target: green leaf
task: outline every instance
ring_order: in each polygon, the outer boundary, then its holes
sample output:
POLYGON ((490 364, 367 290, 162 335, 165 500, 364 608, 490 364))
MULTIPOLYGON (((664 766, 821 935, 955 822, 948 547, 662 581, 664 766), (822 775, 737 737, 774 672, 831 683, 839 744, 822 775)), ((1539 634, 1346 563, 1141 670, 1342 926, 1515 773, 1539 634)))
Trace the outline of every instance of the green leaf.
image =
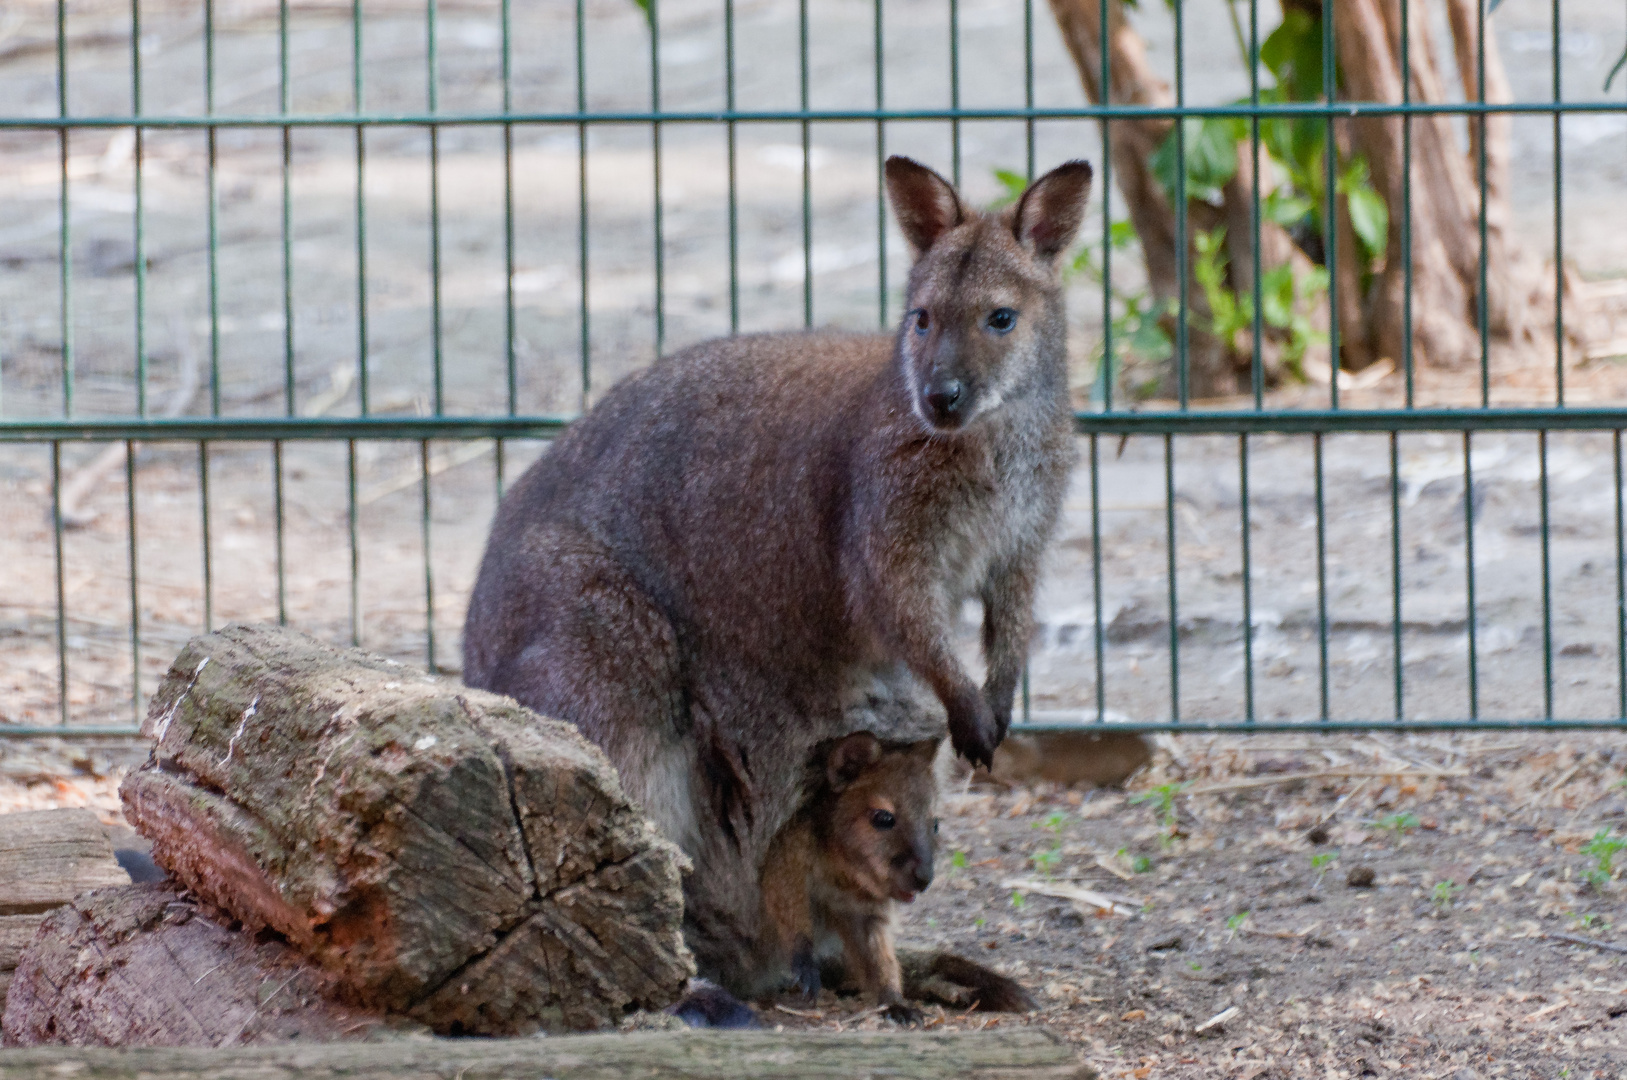
POLYGON ((1310 200, 1284 186, 1272 191, 1262 200, 1261 207, 1262 218, 1286 229, 1301 222, 1311 213, 1313 208, 1310 200))
POLYGON ((1238 118, 1189 117, 1182 120, 1182 128, 1173 128, 1148 164, 1172 201, 1176 198, 1178 163, 1177 134, 1184 132, 1187 197, 1217 202, 1220 196, 1220 188, 1235 175, 1237 168, 1236 144, 1244 133, 1243 122, 1238 118))
POLYGON ((1136 242, 1138 238, 1133 222, 1127 219, 1113 222, 1110 227, 1109 234, 1111 247, 1121 251, 1136 242))
POLYGON ((654 13, 652 7, 652 0, 631 0, 644 14, 647 23, 653 28, 654 24, 654 13))
POLYGON ((1292 324, 1295 296, 1295 286, 1292 265, 1284 264, 1266 271, 1261 278, 1261 289, 1262 315, 1265 321, 1273 327, 1286 328, 1292 324))
POLYGON ((1012 204, 1020 198, 1028 186, 1028 180, 1024 175, 1010 170, 996 168, 992 173, 1004 190, 1004 194, 990 205, 990 209, 997 209, 1012 204))
POLYGON ((1387 205, 1371 184, 1367 164, 1364 159, 1356 158, 1338 179, 1337 190, 1346 195, 1353 228, 1366 249, 1369 258, 1376 258, 1384 253, 1387 243, 1388 217, 1387 205))
POLYGON ((1322 26, 1320 18, 1296 8, 1286 12, 1282 23, 1261 43, 1260 58, 1276 79, 1278 88, 1284 90, 1292 101, 1313 101, 1321 99, 1323 86, 1322 26))

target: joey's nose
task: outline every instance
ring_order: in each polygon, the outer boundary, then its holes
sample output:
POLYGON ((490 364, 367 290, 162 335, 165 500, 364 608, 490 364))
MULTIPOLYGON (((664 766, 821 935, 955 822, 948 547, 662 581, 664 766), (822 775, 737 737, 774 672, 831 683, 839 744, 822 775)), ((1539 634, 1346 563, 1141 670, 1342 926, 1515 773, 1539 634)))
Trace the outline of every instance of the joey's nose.
POLYGON ((924 892, 929 886, 933 879, 933 871, 930 864, 918 864, 913 872, 912 881, 915 893, 924 892))
POLYGON ((927 389, 924 398, 932 419, 936 422, 943 423, 954 421, 965 399, 964 387, 959 379, 950 378, 933 382, 927 389))

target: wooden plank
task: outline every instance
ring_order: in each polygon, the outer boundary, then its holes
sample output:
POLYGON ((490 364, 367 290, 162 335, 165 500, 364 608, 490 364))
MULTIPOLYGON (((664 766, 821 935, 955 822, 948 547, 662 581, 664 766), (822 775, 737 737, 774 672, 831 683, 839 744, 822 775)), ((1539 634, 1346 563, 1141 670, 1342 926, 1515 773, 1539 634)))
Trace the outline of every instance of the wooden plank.
POLYGON ((453 1080, 544 1080, 870 1080, 1090 1080, 1098 1075, 1055 1035, 1034 1027, 1000 1031, 931 1033, 739 1032, 663 1032, 515 1040, 447 1040, 407 1039, 380 1043, 289 1046, 222 1050, 174 1049, 120 1050, 59 1047, 13 1050, 0 1055, 0 1080, 52 1080, 67 1075, 95 1076, 98 1080, 135 1080, 140 1077, 211 1080, 453 1080))
POLYGON ((16 967, 21 953, 33 939, 40 924, 45 918, 45 914, 0 915, 0 972, 8 972, 16 967))
POLYGON ((95 814, 87 809, 60 809, 0 815, 0 915, 39 914, 68 902, 77 894, 92 889, 128 883, 130 879, 116 861, 111 844, 95 814))

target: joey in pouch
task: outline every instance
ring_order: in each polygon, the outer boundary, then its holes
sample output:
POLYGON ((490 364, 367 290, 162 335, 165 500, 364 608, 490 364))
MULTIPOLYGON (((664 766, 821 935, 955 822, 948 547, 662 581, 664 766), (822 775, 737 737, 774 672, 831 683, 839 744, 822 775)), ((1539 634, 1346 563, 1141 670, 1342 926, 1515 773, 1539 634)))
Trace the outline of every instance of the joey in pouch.
MULTIPOLYGON (((894 334, 796 332, 713 339, 666 357, 615 386, 510 488, 497 514, 466 616, 465 679, 574 724, 609 753, 629 793, 695 863, 686 881, 686 935, 702 973, 729 987, 745 985, 759 912, 758 873, 770 842, 805 798, 805 768, 815 747, 866 725, 853 719, 858 689, 902 673, 944 710, 953 749, 973 763, 987 763, 1006 730, 1032 627, 1032 603, 1043 552, 1055 528, 1073 455, 1060 258, 1078 231, 1090 186, 1090 166, 1071 161, 1039 178, 1013 206, 987 214, 967 205, 941 176, 909 159, 894 156, 885 165, 889 202, 914 253, 904 317, 894 334), (953 653, 953 626, 966 600, 981 601, 987 678, 979 687, 953 653)), ((920 738, 875 727, 880 738, 920 738)))

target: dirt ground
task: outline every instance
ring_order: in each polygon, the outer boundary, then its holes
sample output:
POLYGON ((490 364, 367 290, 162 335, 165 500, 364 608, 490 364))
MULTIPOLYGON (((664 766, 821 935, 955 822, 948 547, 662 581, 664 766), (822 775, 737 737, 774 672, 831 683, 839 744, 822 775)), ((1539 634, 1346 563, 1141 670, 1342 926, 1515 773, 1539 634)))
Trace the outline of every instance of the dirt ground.
MULTIPOLYGON (((950 786, 943 798, 937 880, 901 917, 901 944, 949 949, 992 965, 1032 989, 1042 1008, 1029 1016, 950 1013, 928 1006, 929 1027, 1040 1024, 1066 1037, 1106 1077, 1139 1080, 1357 1078, 1619 1077, 1627 1067, 1627 852, 1596 885, 1586 880, 1600 860, 1579 850, 1600 832, 1627 837, 1627 760, 1618 737, 1495 732, 1436 736, 1161 736, 1153 764, 1121 791, 950 786), (1174 825, 1161 809, 1160 790, 1170 793, 1174 825)), ((143 752, 133 745, 74 746, 0 743, 0 810, 88 804, 117 824, 117 779, 143 752)), ((828 992, 816 1003, 793 997, 758 1012, 767 1026, 844 1028, 882 1026, 873 1010, 828 992)))

